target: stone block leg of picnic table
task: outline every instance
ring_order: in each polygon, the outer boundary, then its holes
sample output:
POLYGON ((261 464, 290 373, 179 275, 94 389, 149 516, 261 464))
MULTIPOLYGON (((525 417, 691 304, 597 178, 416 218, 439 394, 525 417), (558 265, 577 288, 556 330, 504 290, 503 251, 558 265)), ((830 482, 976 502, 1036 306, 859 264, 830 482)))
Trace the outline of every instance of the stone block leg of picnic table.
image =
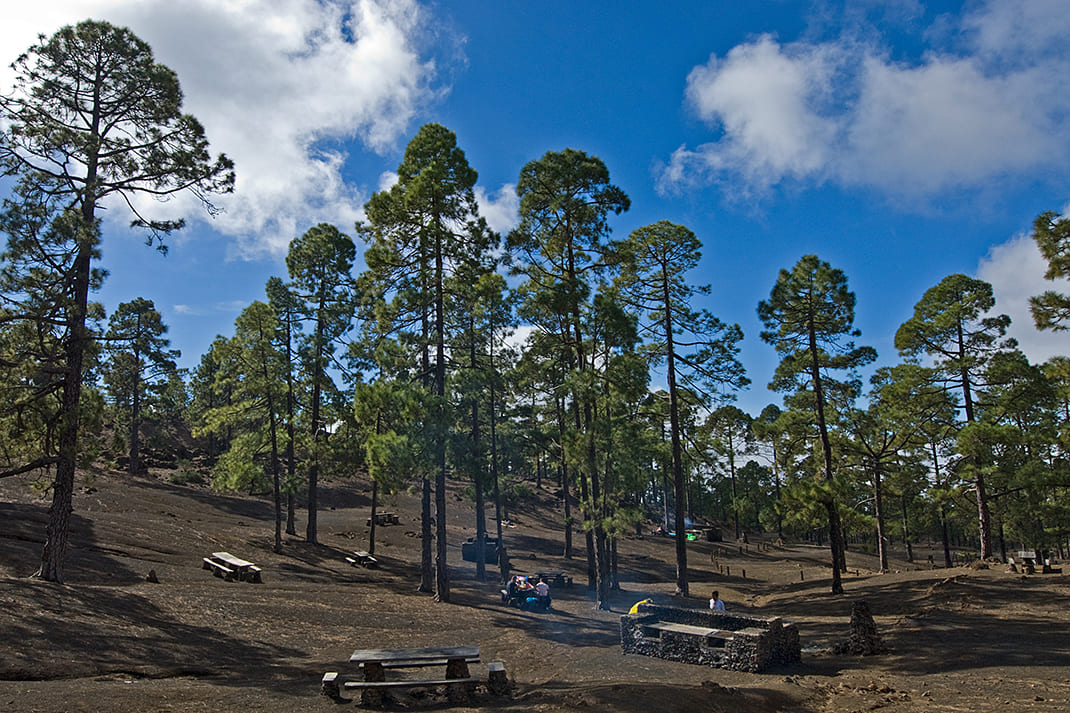
MULTIPOLYGON (((381 663, 377 662, 366 662, 363 664, 364 674, 364 680, 367 682, 381 682, 386 680, 385 671, 381 663)), ((364 688, 361 693, 361 703, 365 706, 380 706, 383 702, 383 694, 382 690, 373 688, 364 688)))
POLYGON ((337 672, 328 672, 324 674, 321 684, 321 695, 327 696, 333 699, 340 699, 340 693, 337 672))
MULTIPOLYGON (((446 679, 469 679, 469 672, 467 661, 463 658, 452 658, 448 660, 446 668, 446 679)), ((470 689, 473 684, 466 682, 464 683, 450 684, 447 688, 447 693, 449 701, 453 704, 466 704, 469 700, 470 689)))
POLYGON ((488 678, 487 687, 489 692, 494 695, 504 695, 508 692, 509 686, 507 675, 504 666, 503 662, 492 662, 488 664, 488 678))

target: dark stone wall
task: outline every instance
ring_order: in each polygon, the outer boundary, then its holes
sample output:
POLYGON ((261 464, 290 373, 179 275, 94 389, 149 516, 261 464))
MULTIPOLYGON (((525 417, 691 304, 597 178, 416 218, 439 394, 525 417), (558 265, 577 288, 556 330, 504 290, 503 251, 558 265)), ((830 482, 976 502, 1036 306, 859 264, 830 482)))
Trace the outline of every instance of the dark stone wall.
POLYGON ((620 618, 622 652, 652 656, 683 662, 735 670, 756 672, 801 661, 801 652, 798 631, 794 624, 782 622, 780 618, 764 618, 724 612, 640 603, 637 614, 628 614, 620 618), (673 623, 722 631, 723 635, 704 636, 698 633, 659 630, 656 626, 661 623, 673 623))

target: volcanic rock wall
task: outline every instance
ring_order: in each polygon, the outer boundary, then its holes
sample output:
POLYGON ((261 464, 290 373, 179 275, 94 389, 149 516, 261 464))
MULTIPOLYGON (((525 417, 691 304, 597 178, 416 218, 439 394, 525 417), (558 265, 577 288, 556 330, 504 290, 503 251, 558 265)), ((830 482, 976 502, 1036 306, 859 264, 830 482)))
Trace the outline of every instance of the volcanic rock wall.
POLYGON ((779 618, 764 618, 724 612, 657 605, 639 604, 637 613, 621 616, 621 640, 623 652, 652 656, 683 662, 742 671, 759 672, 771 667, 798 662, 802 659, 798 631, 793 623, 785 623, 779 618))

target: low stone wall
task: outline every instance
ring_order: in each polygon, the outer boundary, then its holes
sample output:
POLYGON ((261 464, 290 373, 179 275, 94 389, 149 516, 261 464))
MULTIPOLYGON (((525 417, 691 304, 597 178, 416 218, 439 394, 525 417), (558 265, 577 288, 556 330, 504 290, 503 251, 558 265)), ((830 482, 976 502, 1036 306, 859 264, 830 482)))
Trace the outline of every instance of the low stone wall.
POLYGON ((724 612, 649 604, 639 604, 637 613, 620 617, 622 652, 652 656, 689 663, 749 672, 759 672, 772 667, 800 662, 801 652, 798 631, 793 623, 785 623, 779 618, 764 618, 724 612), (696 630, 686 630, 686 626, 702 630, 718 630, 711 634, 696 630), (674 624, 684 626, 672 628, 674 624))

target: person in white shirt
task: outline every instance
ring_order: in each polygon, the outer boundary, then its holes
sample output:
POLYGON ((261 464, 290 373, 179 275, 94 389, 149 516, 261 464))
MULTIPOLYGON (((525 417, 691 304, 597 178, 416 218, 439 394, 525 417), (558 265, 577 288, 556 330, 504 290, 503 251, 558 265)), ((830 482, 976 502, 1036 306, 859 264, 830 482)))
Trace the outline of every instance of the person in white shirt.
POLYGON ((544 610, 549 610, 551 601, 549 591, 549 586, 541 577, 535 586, 536 592, 539 598, 540 607, 544 610))
POLYGON ((709 601, 709 608, 714 611, 726 611, 725 603, 719 598, 719 591, 714 590, 709 601))

